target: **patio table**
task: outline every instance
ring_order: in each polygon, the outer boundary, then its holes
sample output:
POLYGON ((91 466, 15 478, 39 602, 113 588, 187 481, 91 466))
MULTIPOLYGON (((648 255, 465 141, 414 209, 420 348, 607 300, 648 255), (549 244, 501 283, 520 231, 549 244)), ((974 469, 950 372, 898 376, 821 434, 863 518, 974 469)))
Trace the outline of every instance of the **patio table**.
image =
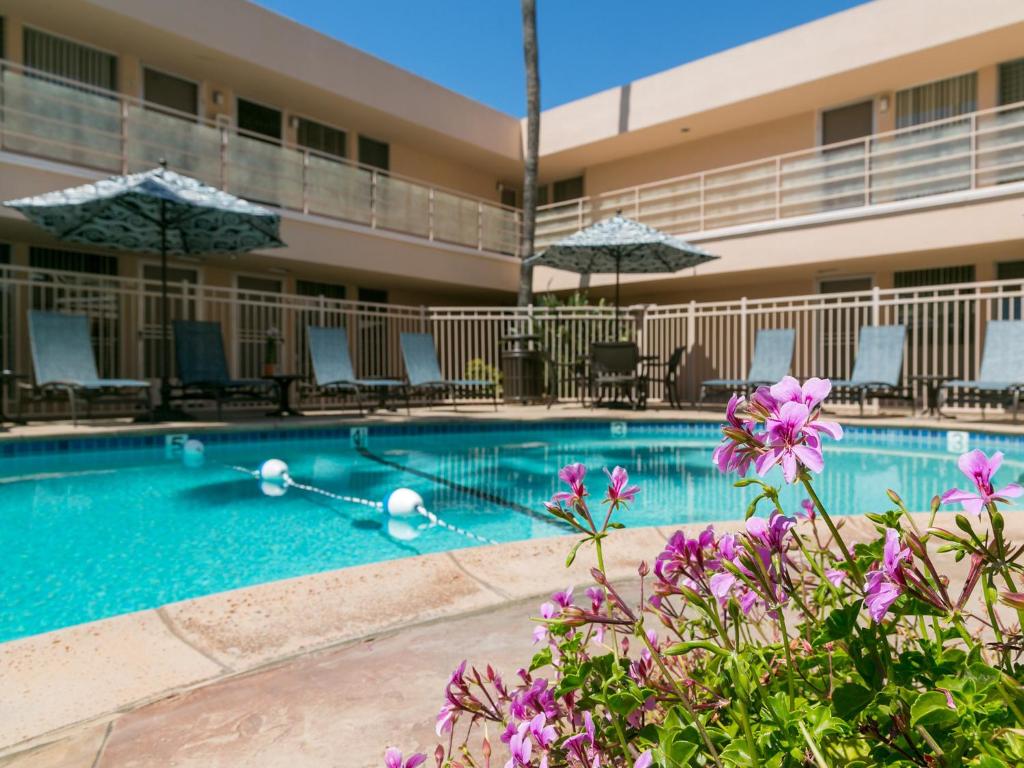
POLYGON ((277 410, 268 412, 266 415, 274 417, 303 416, 304 414, 292 406, 290 394, 292 383, 302 377, 296 374, 269 374, 260 377, 263 379, 274 382, 278 389, 279 395, 279 402, 277 410))
POLYGON ((6 430, 5 422, 9 422, 13 424, 25 424, 24 420, 16 418, 7 414, 6 411, 7 395, 10 384, 19 380, 24 380, 29 377, 25 374, 19 373, 8 369, 0 370, 0 388, 2 388, 2 393, 0 393, 0 431, 6 430))
POLYGON ((909 381, 922 383, 925 387, 926 397, 923 412, 931 416, 943 417, 940 410, 939 395, 941 385, 945 382, 957 377, 949 375, 925 374, 923 375, 916 375, 908 377, 909 381))

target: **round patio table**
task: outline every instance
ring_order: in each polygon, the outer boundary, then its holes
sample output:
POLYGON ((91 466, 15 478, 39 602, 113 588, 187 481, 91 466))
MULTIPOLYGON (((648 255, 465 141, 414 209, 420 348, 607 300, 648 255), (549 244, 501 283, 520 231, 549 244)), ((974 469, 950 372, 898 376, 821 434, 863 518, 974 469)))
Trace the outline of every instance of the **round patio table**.
POLYGON ((290 398, 292 386, 291 388, 292 383, 302 377, 296 374, 274 374, 261 376, 261 378, 269 381, 273 381, 277 387, 279 395, 279 401, 277 410, 267 412, 266 415, 274 417, 303 416, 304 414, 292 406, 290 398))
POLYGON ((6 429, 5 423, 9 422, 13 424, 25 424, 24 420, 21 420, 7 414, 5 406, 7 401, 7 389, 12 382, 27 379, 29 376, 8 369, 0 370, 0 432, 6 429))

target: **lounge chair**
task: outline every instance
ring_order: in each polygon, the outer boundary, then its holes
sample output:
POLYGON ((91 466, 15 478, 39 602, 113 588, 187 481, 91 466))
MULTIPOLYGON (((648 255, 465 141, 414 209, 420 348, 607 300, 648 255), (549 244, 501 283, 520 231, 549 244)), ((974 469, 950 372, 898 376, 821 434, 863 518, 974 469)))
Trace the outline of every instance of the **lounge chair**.
POLYGON ((752 360, 746 379, 715 379, 703 381, 700 388, 699 399, 702 403, 710 391, 741 391, 746 395, 761 385, 771 385, 776 383, 789 373, 792 363, 795 344, 795 329, 760 329, 756 335, 752 360))
POLYGON ((218 418, 222 416, 223 402, 238 400, 256 402, 273 400, 274 383, 265 379, 232 379, 229 374, 220 324, 216 322, 175 320, 173 324, 174 342, 179 385, 174 392, 174 400, 212 400, 216 402, 218 418))
POLYGON ((590 347, 588 374, 588 387, 592 400, 592 406, 602 404, 606 393, 624 394, 634 409, 646 407, 648 388, 648 375, 637 344, 632 342, 593 342, 590 347))
POLYGON ((902 325, 861 326, 857 354, 852 374, 848 380, 832 380, 833 390, 839 394, 855 395, 858 400, 861 415, 863 415, 865 400, 876 397, 914 401, 913 393, 901 384, 906 328, 902 325))
POLYGON ((58 393, 65 393, 69 399, 73 424, 78 425, 78 399, 86 402, 86 417, 90 417, 92 404, 100 399, 118 401, 142 399, 148 412, 152 415, 151 383, 143 380, 100 378, 93 352, 88 317, 33 310, 29 312, 29 337, 35 376, 34 384, 19 384, 18 412, 20 418, 25 399, 47 399, 58 393))
POLYGON ((397 379, 361 379, 356 376, 350 355, 347 333, 344 327, 333 328, 314 326, 308 326, 309 349, 314 377, 314 392, 321 394, 350 393, 355 395, 360 412, 362 413, 361 395, 367 391, 375 392, 379 397, 381 407, 385 405, 388 392, 399 391, 406 395, 407 411, 409 406, 405 382, 397 379))
POLYGON ((950 389, 961 389, 982 405, 983 411, 986 404, 999 404, 1013 407, 1013 421, 1017 421, 1021 393, 1024 388, 1024 321, 993 320, 988 322, 980 369, 977 380, 954 380, 942 382, 939 386, 939 411, 950 389))
POLYGON ((443 392, 452 398, 453 406, 457 409, 456 395, 460 390, 473 389, 489 390, 492 396, 494 407, 497 411, 497 384, 493 381, 478 379, 447 379, 442 375, 432 335, 428 333, 403 333, 399 336, 409 387, 426 393, 443 392))

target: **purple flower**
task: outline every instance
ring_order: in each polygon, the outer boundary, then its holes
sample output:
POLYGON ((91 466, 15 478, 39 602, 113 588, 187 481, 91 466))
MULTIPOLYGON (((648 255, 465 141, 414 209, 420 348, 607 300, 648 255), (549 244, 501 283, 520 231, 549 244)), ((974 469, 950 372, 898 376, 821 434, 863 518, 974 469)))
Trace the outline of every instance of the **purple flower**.
POLYGON ((604 603, 605 599, 605 594, 603 589, 599 587, 590 587, 586 589, 586 595, 592 600, 592 611, 596 613, 604 603))
POLYGON ((799 511, 795 514, 799 517, 803 517, 811 521, 814 521, 816 517, 816 507, 810 499, 803 499, 800 504, 802 511, 799 511))
POLYGON ((627 471, 622 466, 617 466, 610 472, 606 469, 604 470, 609 479, 609 484, 605 501, 610 503, 615 506, 625 503, 632 503, 640 489, 638 485, 628 485, 629 480, 627 471))
POLYGON ((745 527, 748 534, 774 552, 782 551, 785 538, 787 534, 796 524, 796 518, 785 516, 773 510, 767 522, 762 518, 752 517, 746 521, 745 527))
POLYGON ((1003 462, 1003 452, 996 451, 990 459, 980 450, 975 450, 959 456, 958 465, 963 474, 974 483, 976 492, 965 491, 955 488, 946 491, 941 498, 942 503, 960 503, 964 511, 979 517, 983 508, 997 502, 1007 503, 1008 498, 1016 498, 1024 494, 1024 488, 1014 482, 997 490, 993 489, 992 478, 1003 462))
POLYGON ((512 735, 508 742, 511 756, 509 760, 505 765, 505 768, 516 768, 520 766, 529 766, 529 762, 532 749, 532 741, 528 735, 529 723, 522 723, 514 735, 512 735))
POLYGON ((726 411, 727 426, 723 428, 724 439, 713 451, 713 461, 722 473, 737 472, 741 477, 746 475, 750 465, 756 458, 761 448, 761 439, 752 432, 756 423, 752 420, 741 420, 737 414, 740 407, 746 403, 745 398, 734 394, 729 401, 726 411))
POLYGON ((558 605, 563 608, 566 608, 573 605, 573 587, 570 586, 564 590, 552 594, 551 599, 558 605))
POLYGON ((651 766, 653 759, 653 755, 651 751, 647 750, 640 755, 635 762, 633 768, 648 768, 651 766))
POLYGON ((825 400, 831 390, 831 384, 830 380, 814 377, 810 378, 801 386, 798 380, 791 376, 787 375, 777 383, 769 388, 769 393, 778 405, 787 402, 800 402, 811 410, 825 400))
POLYGON ((884 546, 881 567, 877 567, 866 574, 865 604, 872 619, 876 622, 880 622, 893 604, 903 592, 906 586, 906 581, 902 571, 903 564, 911 561, 912 557, 909 548, 902 548, 898 532, 891 528, 886 530, 886 541, 884 546))
MULTIPOLYGON (((403 768, 402 757, 402 752, 395 747, 388 747, 385 753, 385 764, 386 768, 403 768)), ((426 755, 422 753, 415 753, 408 758, 404 764, 404 768, 416 768, 426 760, 426 755)))
POLYGON ((539 713, 530 721, 529 725, 530 735, 540 748, 546 750, 552 746, 557 737, 557 730, 552 726, 547 724, 547 716, 543 713, 539 713))
POLYGON ((827 580, 836 587, 840 586, 847 576, 846 572, 840 569, 828 569, 824 572, 827 580))

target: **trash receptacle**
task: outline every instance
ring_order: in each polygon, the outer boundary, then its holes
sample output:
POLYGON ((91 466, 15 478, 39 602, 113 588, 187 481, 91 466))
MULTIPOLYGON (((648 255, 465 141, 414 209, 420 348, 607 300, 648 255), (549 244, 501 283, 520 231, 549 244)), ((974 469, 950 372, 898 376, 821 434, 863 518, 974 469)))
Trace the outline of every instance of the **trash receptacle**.
POLYGON ((500 339, 505 345, 501 357, 503 399, 505 403, 527 404, 541 402, 544 395, 544 356, 539 344, 541 336, 528 334, 504 336, 500 339))

